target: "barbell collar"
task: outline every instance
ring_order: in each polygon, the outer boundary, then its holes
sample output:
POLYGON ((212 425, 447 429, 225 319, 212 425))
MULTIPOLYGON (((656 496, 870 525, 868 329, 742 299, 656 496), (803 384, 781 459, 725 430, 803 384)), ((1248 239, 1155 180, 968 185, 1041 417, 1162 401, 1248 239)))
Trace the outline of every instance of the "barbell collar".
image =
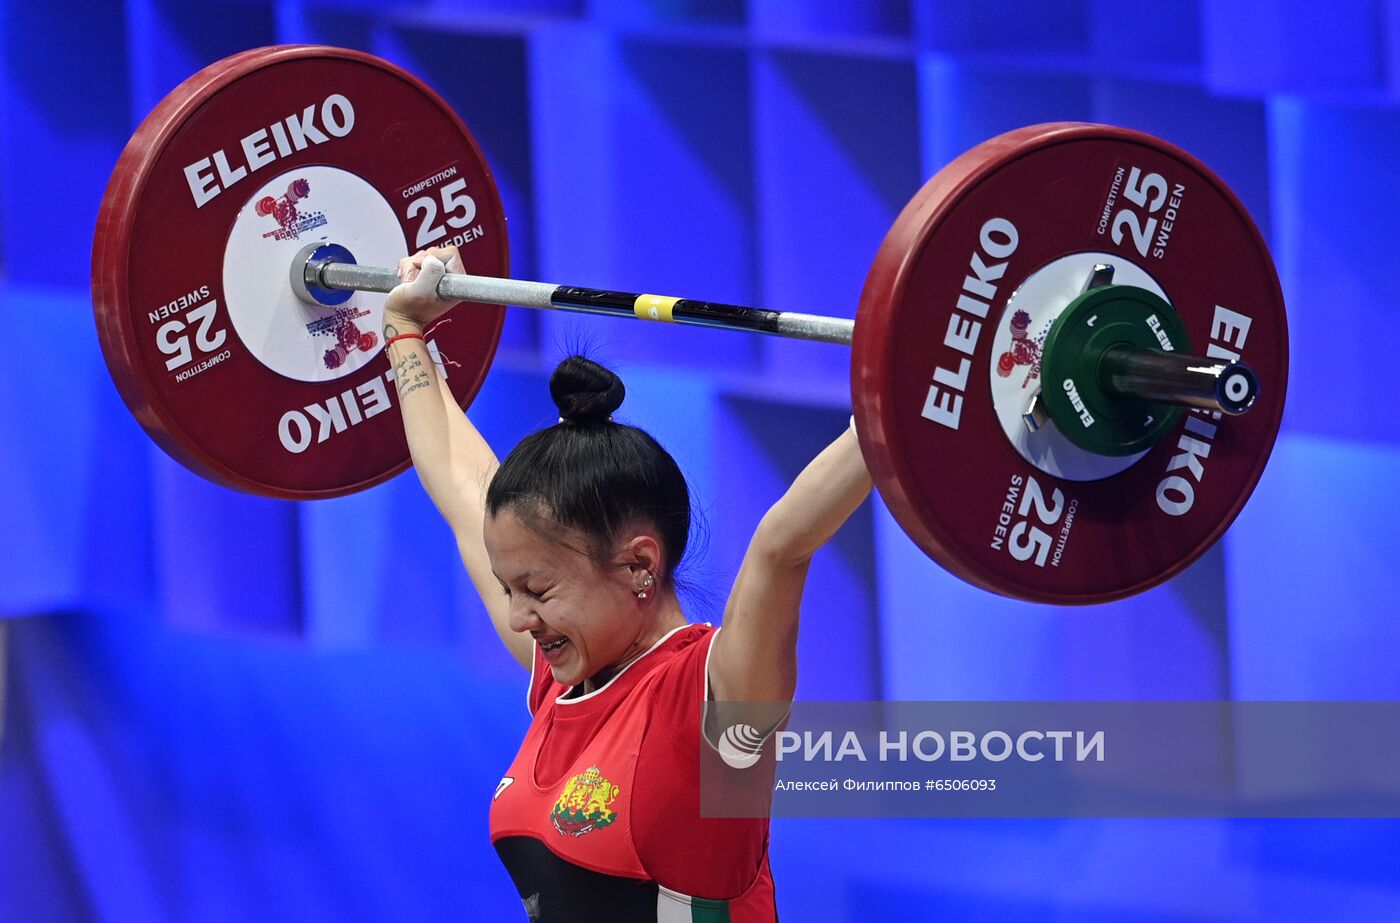
POLYGON ((1259 380, 1253 369, 1246 363, 1119 345, 1104 350, 1099 365, 1099 382, 1105 392, 1116 396, 1181 405, 1236 415, 1244 413, 1254 404, 1259 392, 1259 380))
MULTIPOLYGON (((662 320, 683 325, 764 333, 786 338, 851 345, 855 323, 849 319, 793 312, 782 312, 713 302, 667 298, 630 293, 467 274, 445 273, 437 288, 437 296, 445 301, 508 305, 619 317, 662 320), (660 309, 649 316, 644 309, 651 299, 660 309)), ((294 262, 293 277, 297 277, 297 265, 302 265, 302 287, 317 301, 316 290, 341 291, 352 290, 387 293, 401 282, 393 269, 364 266, 318 252, 294 262)))

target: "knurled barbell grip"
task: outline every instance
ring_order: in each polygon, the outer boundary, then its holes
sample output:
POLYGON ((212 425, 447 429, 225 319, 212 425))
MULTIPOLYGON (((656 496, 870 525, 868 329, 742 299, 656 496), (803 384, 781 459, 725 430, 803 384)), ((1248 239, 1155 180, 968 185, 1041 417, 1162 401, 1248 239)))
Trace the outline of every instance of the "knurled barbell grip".
MULTIPOLYGON (((443 276, 436 293, 446 301, 517 305, 523 307, 636 318, 638 301, 652 297, 630 293, 557 285, 512 279, 450 273, 443 276)), ((686 299, 658 299, 666 304, 667 320, 679 324, 765 333, 787 338, 850 345, 855 323, 849 319, 792 312, 784 312, 686 299)), ((351 290, 387 293, 400 283, 395 270, 313 257, 304 263, 304 282, 308 289, 351 290)))
POLYGON ((1105 392, 1117 396, 1189 406, 1235 415, 1246 412, 1258 396, 1259 382, 1254 370, 1245 363, 1120 345, 1105 349, 1098 366, 1099 382, 1105 392))

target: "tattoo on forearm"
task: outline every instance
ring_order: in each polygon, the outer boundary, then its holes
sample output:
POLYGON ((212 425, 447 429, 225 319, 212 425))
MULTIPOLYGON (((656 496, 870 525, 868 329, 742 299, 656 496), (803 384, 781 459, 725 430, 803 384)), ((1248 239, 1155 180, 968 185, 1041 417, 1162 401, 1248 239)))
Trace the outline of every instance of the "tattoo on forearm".
POLYGON ((395 365, 395 378, 398 395, 401 403, 411 393, 431 386, 431 372, 422 362, 415 350, 400 359, 395 365))
POLYGON ((399 392, 401 402, 408 395, 416 391, 428 388, 430 384, 429 374, 425 371, 416 372, 409 381, 400 385, 399 392))
POLYGON ((385 324, 383 329, 384 337, 386 342, 390 339, 398 334, 398 329, 391 324, 385 324))

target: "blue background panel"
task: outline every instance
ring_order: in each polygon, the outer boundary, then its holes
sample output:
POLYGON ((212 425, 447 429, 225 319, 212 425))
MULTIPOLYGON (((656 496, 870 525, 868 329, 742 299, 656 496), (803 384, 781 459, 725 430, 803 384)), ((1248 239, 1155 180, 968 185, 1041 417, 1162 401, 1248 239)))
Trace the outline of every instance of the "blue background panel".
POLYGON ((833 37, 850 42, 865 38, 906 38, 910 28, 910 5, 904 0, 873 0, 863 3, 851 3, 844 0, 748 0, 749 25, 756 36, 777 42, 805 39, 830 42, 833 37))
POLYGON ((1400 677, 1395 654, 1400 648, 1400 619, 1375 617, 1382 612, 1394 613, 1400 594, 1400 572, 1391 549, 1395 501, 1394 485, 1400 481, 1400 449, 1290 434, 1276 447, 1268 476, 1226 539, 1233 670, 1238 696, 1249 699, 1400 699, 1400 677))
MULTIPOLYGON (((757 97, 753 117, 759 136, 757 167, 768 180, 759 184, 763 304, 775 309, 854 318, 864 278, 881 240, 919 181, 916 140, 912 127, 917 122, 914 71, 907 61, 782 51, 758 55, 754 64, 757 97), (882 101, 879 108, 869 105, 875 97, 882 101)), ((766 372, 774 378, 821 377, 839 381, 849 376, 849 350, 776 339, 763 341, 766 372)))
POLYGON ((1306 350, 1295 347, 1291 360, 1286 426, 1311 434, 1396 445, 1400 436, 1377 415, 1372 401, 1337 399, 1335 395, 1368 394, 1390 374, 1385 369, 1389 328, 1400 316, 1400 287, 1386 230, 1400 207, 1400 184, 1395 181, 1393 150, 1400 141, 1400 111, 1367 105, 1346 106, 1283 95, 1269 102, 1272 176, 1270 190, 1276 212, 1275 253, 1288 305, 1292 342, 1308 344, 1306 350), (1374 344, 1374 349, 1357 349, 1362 344, 1374 344))
MULTIPOLYGON (((135 125, 178 82, 223 55, 272 42, 326 42, 375 52, 419 75, 461 113, 486 152, 504 196, 515 275, 852 317, 869 263, 894 217, 927 177, 975 143, 1034 121, 1095 120, 1142 128, 1186 147, 1234 187, 1273 248, 1289 309, 1293 356, 1284 431, 1256 493, 1224 540, 1175 580, 1129 601, 1074 610, 1017 603, 965 585, 927 560, 875 497, 813 562, 802 618, 799 693, 805 699, 1395 699, 1400 692, 1393 528, 1400 512, 1400 451, 1388 415, 1391 339, 1400 302, 1391 243, 1400 196, 1400 18, 1393 0, 1186 0, 1017 0, 991 5, 964 0, 221 0, 76 0, 62 8, 0 0, 0 324, 7 334, 0 388, 0 921, 520 919, 519 902, 486 837, 489 796, 525 731, 524 674, 502 649, 442 524, 411 471, 358 496, 295 505, 213 488, 163 456, 130 417, 107 375, 91 319, 87 246, 109 172, 135 125), (414 536, 409 554, 390 544, 390 533, 414 536)), ((1386 920, 1400 916, 1400 821, 799 820, 773 822, 772 861, 784 920, 1386 920)), ((850 414, 846 349, 711 331, 679 331, 514 310, 471 418, 500 453, 555 417, 546 382, 560 356, 580 346, 620 370, 630 392, 619 416, 650 429, 687 470, 700 514, 683 600, 692 619, 717 621, 756 522, 850 414)))
POLYGON ((0 60, 5 86, 4 121, 0 129, 5 188, 0 200, 7 281, 72 285, 83 273, 80 258, 68 261, 56 256, 55 243, 63 243, 76 255, 90 236, 107 178, 134 125, 131 91, 134 74, 126 53, 127 17, 121 3, 86 3, 80 15, 56 16, 40 4, 5 3, 4 53, 0 60))
POLYGON ((1207 83, 1216 90, 1229 94, 1262 95, 1293 92, 1370 95, 1383 87, 1387 66, 1384 41, 1386 19, 1394 14, 1386 0, 1340 0, 1321 5, 1283 0, 1206 0, 1202 16, 1207 83))
POLYGON ((921 44, 934 49, 977 54, 1014 52, 1046 57, 1086 54, 1089 48, 1090 3, 1086 0, 1012 0, 998 4, 944 3, 937 0, 915 0, 914 7, 917 32, 921 44))
MULTIPOLYGON (((532 78, 543 92, 533 125, 542 208, 535 217, 541 232, 541 272, 552 281, 581 286, 690 297, 737 304, 754 302, 752 148, 749 112, 749 74, 744 56, 735 48, 611 34, 596 27, 568 26, 544 30, 534 40, 532 78)), ((616 344, 632 355, 675 365, 750 370, 758 350, 755 338, 708 330, 632 329, 573 316, 552 314, 541 317, 541 347, 556 352, 581 340, 607 350, 616 344)))

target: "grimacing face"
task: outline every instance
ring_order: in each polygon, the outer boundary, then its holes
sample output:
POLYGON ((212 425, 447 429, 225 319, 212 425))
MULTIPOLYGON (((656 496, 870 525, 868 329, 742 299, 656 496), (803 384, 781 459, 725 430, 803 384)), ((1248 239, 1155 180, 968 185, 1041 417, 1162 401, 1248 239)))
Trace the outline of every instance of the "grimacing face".
POLYGON ((625 543, 602 565, 580 550, 589 547, 587 536, 561 526, 556 537, 548 537, 527 525, 513 510, 505 509, 485 519, 484 540, 491 567, 509 600, 509 625, 514 632, 528 632, 539 645, 558 683, 573 686, 607 671, 598 681, 605 682, 619 662, 644 650, 650 627, 635 592, 644 567, 629 550, 635 543, 625 543))

